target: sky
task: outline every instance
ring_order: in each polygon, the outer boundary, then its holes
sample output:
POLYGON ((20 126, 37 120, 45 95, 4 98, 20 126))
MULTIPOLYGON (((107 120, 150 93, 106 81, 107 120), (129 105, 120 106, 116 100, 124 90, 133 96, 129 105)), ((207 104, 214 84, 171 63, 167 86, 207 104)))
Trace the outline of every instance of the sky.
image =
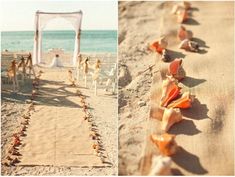
MULTIPOLYGON (((118 26, 118 16, 117 1, 86 1, 72 0, 74 1, 66 0, 0 0, 1 4, 0 9, 1 19, 1 23, 0 27, 1 31, 28 31, 34 30, 34 22, 35 12, 38 10, 48 12, 69 12, 82 10, 83 14, 82 25, 82 30, 117 30, 118 26)), ((61 30, 72 29, 72 26, 66 20, 60 19, 54 19, 46 26, 45 30, 61 30)))

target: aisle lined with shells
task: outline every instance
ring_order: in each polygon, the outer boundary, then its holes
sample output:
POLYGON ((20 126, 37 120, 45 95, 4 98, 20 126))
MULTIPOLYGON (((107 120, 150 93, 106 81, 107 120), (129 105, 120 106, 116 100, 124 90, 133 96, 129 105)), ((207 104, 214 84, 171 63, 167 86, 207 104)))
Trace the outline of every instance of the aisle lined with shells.
MULTIPOLYGON (((160 121, 159 126, 155 125, 153 127, 159 127, 153 132, 151 132, 151 128, 149 127, 150 132, 148 133, 150 140, 157 149, 152 151, 156 151, 158 155, 153 155, 149 152, 153 150, 147 150, 141 165, 141 173, 145 175, 173 175, 171 166, 172 162, 170 157, 177 153, 179 146, 176 142, 176 135, 170 131, 175 124, 179 124, 183 120, 182 111, 180 110, 193 108, 192 104, 196 96, 191 94, 189 88, 182 89, 179 84, 186 76, 187 73, 183 67, 183 58, 177 58, 170 54, 168 47, 168 40, 175 40, 171 33, 161 37, 149 46, 149 50, 156 52, 160 60, 159 70, 160 72, 155 75, 155 83, 152 88, 150 100, 151 104, 150 113, 150 119, 154 119, 160 121), (162 82, 160 87, 158 83, 162 82), (150 163, 152 165, 146 165, 150 163)), ((181 25, 177 32, 177 40, 180 41, 179 45, 179 49, 183 49, 189 52, 199 52, 200 48, 199 44, 195 41, 193 41, 193 33, 181 25)), ((186 22, 190 17, 192 5, 188 2, 182 2, 174 5, 170 14, 176 16, 176 21, 180 24, 186 22)), ((163 29, 165 24, 161 24, 163 29)), ((149 146, 148 142, 146 146, 149 146)))
MULTIPOLYGON (((65 84, 61 84, 61 82, 53 83, 53 81, 45 80, 45 76, 41 81, 42 76, 45 74, 41 69, 32 83, 32 91, 30 100, 26 100, 29 106, 22 115, 21 127, 12 135, 12 142, 9 146, 7 158, 2 163, 7 166, 18 165, 45 165, 86 166, 110 166, 109 161, 107 158, 98 129, 93 117, 89 111, 89 106, 86 102, 86 96, 82 94, 78 87, 70 87, 65 84), (50 122, 53 117, 58 116, 58 111, 60 111, 62 117, 67 116, 62 113, 64 113, 63 106, 73 107, 74 111, 73 115, 81 124, 77 126, 82 126, 86 129, 84 126, 87 126, 87 131, 80 133, 87 133, 86 137, 88 142, 80 142, 78 136, 84 136, 83 134, 72 136, 72 142, 66 141, 63 143, 64 147, 61 152, 68 150, 70 145, 75 154, 76 145, 81 144, 79 145, 86 144, 90 146, 83 149, 88 151, 88 159, 81 156, 71 155, 76 157, 74 161, 66 160, 62 163, 49 162, 49 164, 45 164, 45 159, 53 159, 52 155, 41 159, 35 153, 37 151, 45 150, 45 146, 51 147, 55 150, 56 147, 53 147, 54 139, 50 139, 52 131, 55 122, 50 122), (77 97, 78 99, 62 99, 63 96, 72 98, 77 97), (76 114, 75 110, 82 110, 83 114, 76 114), (30 153, 30 149, 35 150, 35 152, 30 153), (45 136, 36 136, 41 133, 45 136), (47 83, 49 86, 51 81, 52 87, 48 87, 47 83), (53 113, 53 105, 56 112, 53 113), (63 92, 67 93, 68 95, 63 95, 63 92), (80 158, 81 163, 77 162, 80 158), (44 131, 45 130, 50 130, 50 132, 44 131), (48 110, 44 109, 48 106, 48 110), (28 155, 28 159, 24 157, 28 155), (35 160, 39 160, 33 164, 35 160), (54 89, 52 85, 55 85, 54 89), (62 106, 59 110, 59 106, 62 106), (78 139, 74 139, 76 136, 78 139), (77 102, 79 100, 79 105, 77 102), (69 87, 67 91, 67 87, 69 87)), ((57 125, 67 129, 68 131, 72 124, 76 125, 76 120, 69 125, 69 121, 73 121, 68 119, 67 125, 65 122, 60 123, 60 119, 57 125)), ((58 140, 55 142, 59 143, 67 138, 66 136, 65 139, 58 140)), ((64 158, 68 155, 59 158, 59 162, 64 158)), ((46 72, 47 76, 51 73, 46 72)), ((82 152, 78 151, 78 155, 82 152)), ((69 139, 70 134, 67 134, 69 139)), ((42 152, 46 154, 49 152, 42 152)))

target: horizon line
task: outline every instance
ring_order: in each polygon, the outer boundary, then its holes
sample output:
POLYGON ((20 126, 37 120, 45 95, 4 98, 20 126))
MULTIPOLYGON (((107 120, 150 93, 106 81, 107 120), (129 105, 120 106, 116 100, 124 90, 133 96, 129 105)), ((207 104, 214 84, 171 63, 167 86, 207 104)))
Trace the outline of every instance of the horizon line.
MULTIPOLYGON (((117 29, 84 29, 80 31, 94 31, 92 30, 101 31, 117 31, 117 29)), ((5 30, 0 30, 0 32, 25 32, 28 31, 26 32, 32 31, 33 32, 36 30, 7 30, 9 31, 5 30)), ((49 29, 51 30, 42 30, 45 31, 76 31, 72 29, 63 29, 59 30, 53 29, 49 29)))

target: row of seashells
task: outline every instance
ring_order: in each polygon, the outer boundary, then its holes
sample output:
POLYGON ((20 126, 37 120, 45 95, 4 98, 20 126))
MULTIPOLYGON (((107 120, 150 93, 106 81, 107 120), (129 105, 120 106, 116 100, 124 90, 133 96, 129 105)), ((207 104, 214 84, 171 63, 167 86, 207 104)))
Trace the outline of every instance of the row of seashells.
POLYGON ((101 139, 101 135, 98 133, 98 129, 93 117, 88 110, 88 107, 85 100, 85 96, 83 95, 79 89, 76 90, 76 95, 80 97, 82 99, 80 100, 82 107, 83 111, 85 114, 83 119, 89 123, 89 129, 90 133, 89 136, 93 142, 92 144, 92 148, 94 152, 94 155, 99 156, 101 160, 104 164, 106 157, 103 152, 104 151, 101 139))
POLYGON ((12 137, 12 141, 10 145, 7 150, 7 154, 5 159, 3 160, 2 164, 6 166, 11 166, 16 164, 20 162, 19 157, 21 155, 19 151, 19 146, 21 145, 22 137, 26 136, 25 132, 28 127, 31 114, 32 111, 35 111, 35 109, 33 101, 35 98, 38 92, 39 88, 38 88, 41 75, 44 72, 40 71, 39 72, 39 73, 36 77, 32 82, 32 92, 30 97, 31 99, 30 103, 28 107, 25 112, 21 115, 21 119, 20 128, 14 133, 12 137))
MULTIPOLYGON (((181 109, 187 109, 192 107, 192 103, 195 97, 188 92, 182 92, 178 84, 181 80, 185 78, 186 73, 182 66, 182 62, 183 62, 181 58, 177 58, 169 63, 165 78, 162 83, 162 88, 161 86, 162 93, 159 106, 157 107, 151 107, 150 113, 150 117, 158 119, 161 123, 161 129, 163 133, 159 135, 155 134, 151 134, 150 138, 153 143, 158 149, 161 155, 162 156, 154 156, 152 160, 152 166, 151 170, 150 175, 171 175, 170 169, 171 161, 170 156, 174 155, 177 151, 178 146, 175 140, 176 135, 169 134, 167 133, 173 125, 183 120, 182 119, 181 109)), ((199 46, 196 42, 192 41, 193 33, 181 25, 179 29, 177 34, 177 38, 181 41, 179 47, 181 49, 185 49, 186 51, 197 52, 199 51, 199 46)), ((165 35, 158 40, 152 43, 149 47, 152 51, 157 52, 161 57, 161 61, 168 62, 172 59, 167 50, 168 42, 165 35)), ((175 5, 172 10, 172 14, 177 14, 177 22, 182 23, 189 19, 189 14, 188 12, 191 8, 191 4, 188 2, 183 2, 183 5, 175 5)))

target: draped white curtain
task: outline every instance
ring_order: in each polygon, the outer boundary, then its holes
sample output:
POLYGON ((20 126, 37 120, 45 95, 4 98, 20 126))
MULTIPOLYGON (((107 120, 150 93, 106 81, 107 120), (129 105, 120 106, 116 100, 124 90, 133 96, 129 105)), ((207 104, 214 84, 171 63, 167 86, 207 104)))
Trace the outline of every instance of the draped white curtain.
POLYGON ((81 27, 82 15, 82 11, 75 12, 61 13, 57 13, 45 12, 37 11, 35 15, 35 32, 34 43, 33 60, 33 64, 37 64, 41 62, 42 50, 42 32, 44 28, 48 23, 51 20, 57 18, 64 18, 64 19, 69 21, 73 27, 76 33, 75 38, 74 51, 72 61, 73 66, 77 65, 76 64, 76 58, 80 51, 80 39, 81 27))

